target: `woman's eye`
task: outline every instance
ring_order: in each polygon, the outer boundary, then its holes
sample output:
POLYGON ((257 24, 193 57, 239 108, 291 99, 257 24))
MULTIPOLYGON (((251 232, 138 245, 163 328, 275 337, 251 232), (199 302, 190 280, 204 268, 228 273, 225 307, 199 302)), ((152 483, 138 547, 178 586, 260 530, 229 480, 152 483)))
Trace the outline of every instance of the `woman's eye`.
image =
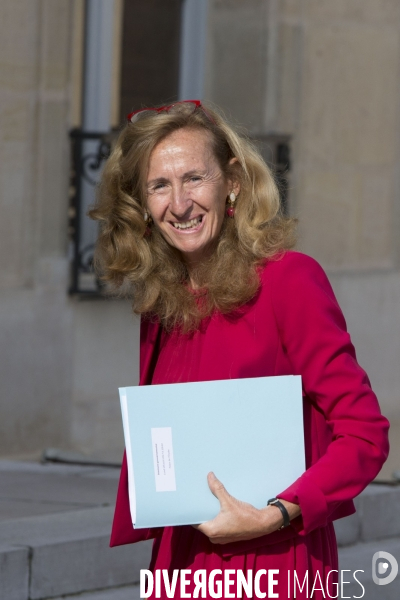
POLYGON ((153 188, 152 187, 153 191, 158 191, 163 189, 167 186, 166 185, 165 183, 160 183, 156 184, 153 188))

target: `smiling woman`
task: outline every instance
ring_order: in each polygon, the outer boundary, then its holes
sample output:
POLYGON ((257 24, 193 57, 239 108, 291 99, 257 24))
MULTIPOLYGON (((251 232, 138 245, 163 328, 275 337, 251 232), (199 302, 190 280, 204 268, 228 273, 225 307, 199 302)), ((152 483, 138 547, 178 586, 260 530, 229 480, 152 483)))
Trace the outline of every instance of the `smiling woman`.
MULTIPOLYGON (((293 243, 294 221, 281 214, 277 187, 268 168, 246 137, 238 134, 218 112, 191 100, 170 106, 136 111, 123 131, 105 169, 98 202, 91 215, 101 221, 97 260, 105 279, 117 286, 130 283, 134 310, 142 315, 140 349, 140 386, 295 374, 302 376, 306 472, 284 490, 276 490, 276 498, 265 498, 265 506, 260 509, 231 496, 214 474, 208 473, 208 486, 221 505, 218 515, 209 522, 187 526, 134 530, 130 516, 126 458, 123 463, 110 545, 155 539, 150 570, 154 575, 179 573, 182 597, 186 597, 186 584, 195 595, 199 573, 229 580, 230 573, 253 573, 262 597, 271 596, 266 573, 278 575, 273 591, 279 598, 335 598, 338 563, 333 521, 354 512, 353 498, 375 477, 387 455, 387 424, 365 373, 359 365, 340 309, 323 269, 310 257, 288 250, 293 243), (285 583, 294 568, 302 588, 290 592, 285 583), (304 585, 304 580, 328 582, 314 587, 310 597, 304 585), (185 577, 192 572, 193 580, 187 583, 185 577)), ((204 587, 202 598, 217 597, 211 588, 204 587)), ((264 460, 275 461, 284 448, 279 448, 264 460)), ((155 597, 172 597, 166 591, 155 597)), ((250 590, 245 597, 255 597, 250 590)), ((243 411, 248 410, 244 397, 243 411)))
MULTIPOLYGON (((220 233, 226 212, 226 198, 232 192, 237 196, 240 190, 239 180, 226 177, 214 156, 210 134, 206 131, 183 128, 170 134, 155 147, 150 157, 148 173, 147 192, 147 208, 152 219, 170 245, 179 250, 187 266, 192 287, 196 287, 196 280, 191 274, 197 265, 208 258, 220 233)), ((233 158, 229 161, 231 165, 237 160, 233 158)))
POLYGON ((279 194, 272 174, 251 142, 231 128, 220 113, 194 100, 169 106, 143 110, 132 113, 105 168, 97 204, 89 214, 100 221, 100 232, 96 257, 97 267, 106 281, 118 288, 123 283, 130 285, 134 309, 138 314, 151 313, 157 316, 168 330, 179 324, 184 331, 195 330, 201 319, 217 310, 224 314, 250 300, 259 286, 258 267, 259 262, 294 244, 294 220, 281 215, 279 194), (208 294, 200 305, 190 291, 196 287, 207 288, 208 294), (191 285, 182 286, 183 280, 191 285))

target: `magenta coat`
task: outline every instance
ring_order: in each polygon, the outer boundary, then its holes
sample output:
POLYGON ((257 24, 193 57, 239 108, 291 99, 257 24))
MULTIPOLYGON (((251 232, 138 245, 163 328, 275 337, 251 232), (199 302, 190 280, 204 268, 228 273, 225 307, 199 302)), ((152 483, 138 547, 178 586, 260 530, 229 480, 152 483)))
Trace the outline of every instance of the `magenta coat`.
POLYGON ((299 569, 326 572, 337 567, 337 552, 332 522, 355 512, 353 500, 379 472, 388 454, 388 422, 381 414, 378 403, 365 372, 358 364, 344 318, 324 271, 314 259, 298 252, 288 251, 275 260, 268 261, 261 271, 261 285, 255 299, 228 316, 217 314, 203 321, 199 330, 192 334, 182 335, 175 331, 167 335, 158 324, 142 319, 140 362, 140 385, 294 374, 302 375, 306 459, 307 471, 285 490, 276 490, 276 496, 300 505, 303 514, 287 528, 253 540, 219 546, 211 544, 204 535, 190 527, 133 530, 129 511, 126 461, 124 456, 110 545, 114 546, 155 538, 151 568, 239 568, 245 564, 249 567, 290 569, 294 565, 299 569))

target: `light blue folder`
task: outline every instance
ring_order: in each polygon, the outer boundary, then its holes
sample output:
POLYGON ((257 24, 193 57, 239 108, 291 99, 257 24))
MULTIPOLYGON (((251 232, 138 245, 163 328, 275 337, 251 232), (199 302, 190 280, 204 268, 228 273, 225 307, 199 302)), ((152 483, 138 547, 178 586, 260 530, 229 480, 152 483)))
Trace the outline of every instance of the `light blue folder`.
POLYGON ((265 507, 268 500, 293 483, 305 470, 301 376, 270 377, 119 388, 127 456, 130 506, 133 525, 139 528, 202 523, 213 518, 219 513, 219 502, 210 491, 207 482, 207 475, 211 470, 220 479, 230 494, 259 508, 265 507))

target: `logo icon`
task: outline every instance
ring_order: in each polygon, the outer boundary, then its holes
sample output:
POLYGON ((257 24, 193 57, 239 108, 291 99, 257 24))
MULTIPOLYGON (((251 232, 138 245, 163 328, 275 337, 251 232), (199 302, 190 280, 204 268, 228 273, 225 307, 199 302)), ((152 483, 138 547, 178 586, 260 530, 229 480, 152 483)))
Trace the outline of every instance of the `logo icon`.
POLYGON ((392 554, 384 551, 378 551, 373 555, 372 562, 372 577, 375 584, 380 585, 386 585, 391 583, 396 577, 398 573, 398 562, 392 554))

